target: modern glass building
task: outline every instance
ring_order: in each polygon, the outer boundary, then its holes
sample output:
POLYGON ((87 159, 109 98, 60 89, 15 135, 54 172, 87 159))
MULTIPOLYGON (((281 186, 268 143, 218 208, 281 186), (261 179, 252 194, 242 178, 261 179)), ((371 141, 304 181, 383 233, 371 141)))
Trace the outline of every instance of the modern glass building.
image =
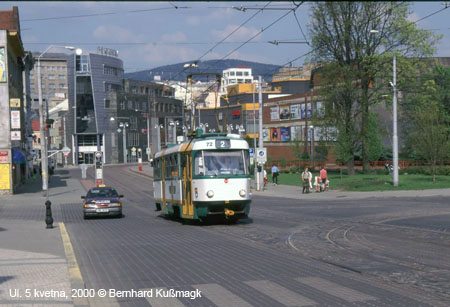
POLYGON ((85 163, 91 165, 94 161, 94 153, 100 150, 103 154, 103 163, 112 163, 112 152, 116 146, 112 129, 116 129, 109 119, 116 114, 117 106, 117 94, 122 91, 123 63, 112 50, 99 48, 99 53, 93 53, 69 56, 67 63, 68 79, 69 117, 67 131, 72 132, 68 139, 72 150, 71 163, 76 165, 85 163))

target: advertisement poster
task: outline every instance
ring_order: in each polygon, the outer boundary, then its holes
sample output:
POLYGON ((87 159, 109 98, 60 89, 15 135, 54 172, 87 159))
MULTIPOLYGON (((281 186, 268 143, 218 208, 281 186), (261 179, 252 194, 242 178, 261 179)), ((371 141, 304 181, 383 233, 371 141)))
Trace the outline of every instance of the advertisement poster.
POLYGON ((270 110, 270 120, 273 121, 280 120, 279 115, 279 108, 278 106, 276 107, 271 107, 270 110))
POLYGON ((10 188, 10 164, 8 163, 3 163, 5 164, 0 164, 0 190, 9 190, 10 188))
POLYGON ((298 105, 291 105, 290 108, 291 119, 300 119, 301 117, 301 105, 297 104, 298 105))
POLYGON ((306 115, 305 108, 305 104, 302 104, 301 107, 301 119, 305 119, 306 117, 305 113, 306 115))
POLYGON ((311 118, 312 114, 312 108, 311 103, 307 103, 306 110, 307 108, 307 118, 311 118))
POLYGON ((270 141, 270 128, 263 128, 263 141, 270 141))
POLYGON ((274 142, 280 142, 280 128, 271 128, 271 141, 274 142))
POLYGON ((0 47, 0 82, 5 82, 7 81, 6 76, 6 60, 5 49, 4 47, 0 47))
POLYGON ((289 142, 290 140, 290 128, 288 127, 281 127, 280 130, 280 136, 281 142, 289 142))
POLYGON ((290 118, 290 111, 289 106, 280 106, 280 120, 289 120, 290 118))
POLYGON ((317 102, 316 105, 316 112, 318 116, 323 116, 325 115, 325 111, 324 106, 322 102, 317 102))
POLYGON ((291 141, 302 141, 303 139, 303 126, 295 126, 291 127, 291 141))
POLYGON ((20 111, 11 111, 11 129, 19 129, 21 128, 20 121, 20 111))
POLYGON ((20 108, 20 99, 18 98, 11 98, 10 101, 10 108, 20 108))

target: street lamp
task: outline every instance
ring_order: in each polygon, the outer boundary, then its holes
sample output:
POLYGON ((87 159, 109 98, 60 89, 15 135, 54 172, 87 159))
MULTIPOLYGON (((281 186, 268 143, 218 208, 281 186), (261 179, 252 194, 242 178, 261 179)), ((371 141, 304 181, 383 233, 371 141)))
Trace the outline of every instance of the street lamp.
POLYGON ((310 147, 311 155, 311 166, 313 169, 314 165, 314 134, 314 126, 310 125, 312 126, 309 126, 311 132, 310 133, 310 137, 311 143, 310 147))
MULTIPOLYGON (((393 89, 393 186, 398 187, 398 146, 397 123, 397 95, 396 72, 396 55, 394 51, 393 58, 393 80, 390 84, 393 89)), ((369 34, 375 34, 379 32, 378 30, 372 29, 369 34)))
POLYGON ((155 152, 155 153, 160 151, 161 149, 161 144, 160 129, 161 129, 165 127, 162 125, 155 125, 154 128, 157 129, 157 148, 155 152))
POLYGON ((120 128, 123 128, 123 153, 124 161, 125 165, 128 161, 128 153, 126 147, 126 128, 130 126, 129 125, 128 122, 120 122, 119 125, 120 128))
POLYGON ((40 135, 41 143, 41 159, 42 185, 42 190, 46 192, 46 198, 48 202, 48 163, 47 140, 46 131, 49 129, 44 130, 43 105, 42 89, 41 70, 41 65, 40 60, 42 56, 52 48, 64 48, 68 50, 75 50, 77 55, 81 55, 82 49, 69 46, 57 46, 51 45, 43 52, 37 57, 38 63, 38 72, 37 70, 38 78, 38 86, 39 108, 40 135))

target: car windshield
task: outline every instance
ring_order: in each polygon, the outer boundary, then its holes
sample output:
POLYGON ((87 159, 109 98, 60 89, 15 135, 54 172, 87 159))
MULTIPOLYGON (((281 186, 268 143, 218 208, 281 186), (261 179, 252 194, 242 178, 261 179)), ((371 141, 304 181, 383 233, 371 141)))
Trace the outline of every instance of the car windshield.
POLYGON ((195 159, 195 175, 203 176, 234 175, 241 175, 248 174, 244 153, 243 149, 238 151, 202 151, 197 153, 195 159))
POLYGON ((107 197, 118 197, 118 195, 115 189, 109 188, 95 188, 88 191, 87 195, 88 198, 107 197))

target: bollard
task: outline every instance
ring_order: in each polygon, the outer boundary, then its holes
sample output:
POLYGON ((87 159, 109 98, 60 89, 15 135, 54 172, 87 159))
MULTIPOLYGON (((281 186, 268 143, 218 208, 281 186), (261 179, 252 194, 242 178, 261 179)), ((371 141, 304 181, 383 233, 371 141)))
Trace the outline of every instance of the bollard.
POLYGON ((53 227, 53 221, 51 207, 51 203, 48 199, 45 203, 46 209, 46 217, 45 221, 47 226, 45 227, 48 229, 54 228, 53 227))
POLYGON ((143 170, 142 163, 139 163, 138 166, 138 170, 141 171, 143 170))

